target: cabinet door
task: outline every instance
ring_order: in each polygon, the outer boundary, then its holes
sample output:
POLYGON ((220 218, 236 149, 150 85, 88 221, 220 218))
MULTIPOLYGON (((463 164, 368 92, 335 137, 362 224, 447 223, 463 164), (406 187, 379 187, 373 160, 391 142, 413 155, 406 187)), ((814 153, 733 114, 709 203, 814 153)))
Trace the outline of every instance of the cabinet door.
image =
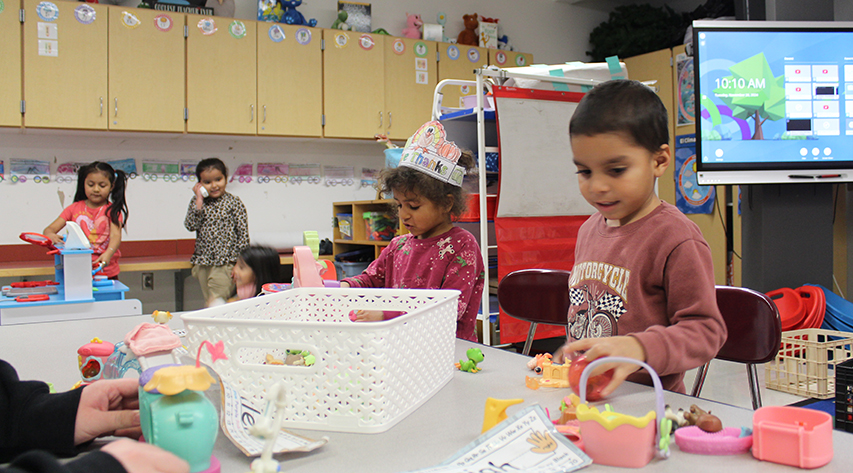
POLYGON ((24 73, 25 125, 29 127, 107 129, 107 35, 108 13, 107 7, 97 4, 57 1, 24 0, 25 19, 24 28, 24 52, 23 65, 24 73))
MULTIPOLYGON (((484 66, 488 65, 488 49, 466 45, 459 45, 447 43, 438 43, 439 58, 438 67, 438 80, 450 79, 475 80, 474 70, 484 66)), ((446 86, 442 90, 443 96, 442 105, 450 107, 462 107, 461 97, 475 94, 475 87, 446 86)))
POLYGON ((22 91, 21 86, 21 27, 18 16, 17 3, 10 2, 4 6, 0 6, 0 58, 3 58, 3 66, 0 70, 0 115, 0 126, 21 126, 22 121, 20 105, 22 91))
POLYGON ((489 49, 489 64, 502 68, 521 67, 530 66, 533 62, 533 55, 529 53, 524 53, 513 51, 508 51, 492 49, 489 49))
POLYGON ((434 91, 437 79, 436 42, 405 38, 386 38, 384 47, 385 85, 386 134, 392 139, 404 140, 409 138, 421 125, 430 120, 434 91))
POLYGON ((109 77, 108 128, 117 130, 184 132, 185 85, 185 41, 183 35, 185 14, 113 6, 109 8, 109 77))
POLYGON ((258 51, 257 82, 260 113, 257 129, 258 135, 282 135, 320 137, 322 133, 322 69, 321 30, 307 27, 274 23, 258 23, 257 44, 258 51))
POLYGON ((324 136, 343 138, 371 138, 378 133, 383 133, 385 129, 384 84, 384 35, 376 35, 365 33, 327 29, 323 31, 325 46, 323 57, 324 67, 324 111, 325 119, 324 136))
POLYGON ((257 22, 198 15, 187 15, 188 34, 187 43, 187 105, 188 111, 187 132, 235 134, 256 134, 258 116, 256 79, 257 75, 256 48, 257 22))

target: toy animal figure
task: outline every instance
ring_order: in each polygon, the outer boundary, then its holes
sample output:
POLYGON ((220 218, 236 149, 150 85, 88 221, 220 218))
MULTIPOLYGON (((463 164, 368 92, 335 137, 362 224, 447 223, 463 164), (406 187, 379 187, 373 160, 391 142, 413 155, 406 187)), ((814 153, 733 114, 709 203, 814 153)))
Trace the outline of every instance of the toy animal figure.
POLYGON ((481 349, 477 348, 471 348, 466 351, 467 360, 462 360, 454 365, 460 370, 472 373, 476 373, 481 370, 477 365, 485 359, 481 349))
POLYGON ((281 22, 293 25, 304 25, 312 27, 317 26, 317 19, 311 19, 306 21, 303 15, 295 9, 302 4, 302 0, 279 0, 279 2, 285 9, 284 13, 283 13, 281 22))
POLYGON ((449 43, 455 43, 457 40, 449 38, 446 34, 446 14, 443 12, 439 12, 436 17, 437 24, 441 25, 442 29, 442 42, 449 43))
POLYGON ((415 39, 421 39, 421 34, 420 27, 424 24, 419 14, 407 14, 407 27, 402 30, 402 36, 415 39))
POLYGON ((509 41, 508 37, 507 35, 503 35, 498 38, 498 49, 501 50, 510 51, 514 51, 515 49, 509 41))
POLYGON ((152 314, 154 321, 159 324, 166 324, 172 319, 172 315, 169 311, 165 311, 155 310, 152 314))
POLYGON ((548 353, 536 354, 535 357, 528 361, 527 367, 532 370, 537 374, 542 374, 543 370, 543 362, 552 360, 552 355, 548 353))
POLYGON ((332 29, 347 30, 351 30, 351 27, 346 22, 348 18, 348 13, 344 10, 339 10, 337 15, 337 19, 333 23, 330 28, 332 29))
POLYGON ((684 413, 684 418, 689 425, 695 425, 705 432, 712 433, 718 432, 723 429, 722 424, 719 418, 711 414, 710 411, 706 412, 697 406, 692 404, 689 411, 684 413))
POLYGON ((457 44, 478 45, 478 37, 475 30, 479 25, 478 17, 476 13, 470 15, 468 14, 463 15, 463 20, 465 29, 460 32, 457 38, 457 44))

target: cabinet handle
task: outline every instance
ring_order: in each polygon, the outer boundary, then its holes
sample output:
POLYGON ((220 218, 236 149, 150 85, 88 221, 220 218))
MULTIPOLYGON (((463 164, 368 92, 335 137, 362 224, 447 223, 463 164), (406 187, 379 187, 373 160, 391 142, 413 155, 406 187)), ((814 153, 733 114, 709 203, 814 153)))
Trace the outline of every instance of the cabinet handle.
POLYGON ((117 98, 118 97, 114 98, 114 116, 117 117, 118 113, 118 102, 117 98))
POLYGON ((250 123, 254 121, 254 104, 251 104, 250 107, 250 123))
POLYGON ((382 128, 383 126, 383 112, 380 111, 379 114, 380 121, 379 122, 379 128, 382 128))
POLYGON ((267 122, 266 121, 266 105, 264 105, 263 108, 263 123, 267 122))
POLYGON ((388 128, 390 129, 392 126, 392 114, 389 110, 388 117, 389 121, 388 128))
POLYGON ((103 111, 104 101, 103 97, 99 97, 100 105, 100 111, 99 116, 103 116, 103 111))

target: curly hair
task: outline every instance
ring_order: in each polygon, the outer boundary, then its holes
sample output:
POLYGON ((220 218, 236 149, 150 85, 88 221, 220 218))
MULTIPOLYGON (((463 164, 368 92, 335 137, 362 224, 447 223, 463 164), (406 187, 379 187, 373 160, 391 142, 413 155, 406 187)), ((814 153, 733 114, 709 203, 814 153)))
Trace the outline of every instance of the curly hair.
MULTIPOLYGON (((401 193, 414 193, 432 202, 440 207, 445 207, 452 202, 452 206, 449 212, 453 220, 458 219, 467 209, 467 193, 463 188, 437 179, 425 173, 409 167, 384 168, 379 177, 379 189, 383 194, 401 193)), ((472 170, 476 169, 473 155, 467 151, 463 151, 457 163, 464 168, 468 174, 472 174, 472 170)), ((392 204, 392 208, 395 213, 398 208, 392 204)))

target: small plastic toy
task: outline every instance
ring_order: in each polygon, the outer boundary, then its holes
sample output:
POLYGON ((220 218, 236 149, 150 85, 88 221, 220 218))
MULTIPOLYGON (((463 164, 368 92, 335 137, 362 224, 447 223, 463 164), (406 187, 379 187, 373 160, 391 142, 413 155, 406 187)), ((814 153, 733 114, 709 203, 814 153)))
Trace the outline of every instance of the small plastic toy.
POLYGON ((108 362, 110 356, 114 350, 114 344, 104 341, 96 337, 89 342, 78 349, 78 367, 82 377, 82 381, 73 387, 76 387, 89 384, 102 378, 106 378, 105 373, 105 368, 108 362))
MULTIPOLYGON (((590 363, 583 355, 574 352, 571 356, 571 366, 569 370, 569 384, 574 392, 579 395, 579 387, 581 375, 590 363)), ((591 377, 586 389, 586 397, 591 401, 597 401, 604 398, 601 394, 603 390, 611 381, 613 374, 613 370, 609 370, 601 375, 591 377)))
POLYGON ((304 16, 298 11, 295 9, 303 3, 302 0, 279 0, 279 4, 284 7, 284 12, 282 15, 281 22, 293 25, 305 25, 310 27, 314 27, 318 24, 316 19, 305 20, 304 16))
POLYGON ((714 433, 708 433, 696 426, 686 426, 675 431, 674 437, 676 445, 683 451, 689 453, 711 455, 727 455, 740 454, 748 452, 753 443, 752 431, 749 429, 729 427, 714 433))
POLYGON ((447 17, 444 12, 439 12, 436 17, 436 23, 442 27, 442 42, 449 43, 454 42, 455 44, 455 39, 449 38, 446 34, 446 23, 447 17))
POLYGON ((248 431, 253 435, 266 441, 260 457, 251 462, 251 473, 277 473, 281 471, 281 465, 272 456, 272 452, 278 433, 281 429, 284 418, 284 409, 286 405, 286 396, 285 385, 282 381, 273 386, 266 396, 267 405, 263 417, 258 418, 248 431))
POLYGON ((484 419, 481 433, 484 433, 507 418, 506 409, 510 406, 522 403, 524 399, 509 399, 505 400, 488 397, 486 401, 484 412, 484 419))
POLYGON ((505 33, 504 35, 498 37, 498 49, 508 51, 515 51, 514 46, 510 42, 508 37, 505 33))
POLYGON ((654 370, 644 362, 628 358, 618 357, 604 357, 593 361, 584 369, 580 379, 580 401, 577 407, 577 417, 579 421, 586 453, 592 458, 594 463, 611 466, 639 468, 644 466, 656 455, 663 459, 669 457, 669 434, 671 430, 670 422, 664 415, 663 389, 659 378, 654 370), (639 418, 615 412, 607 405, 604 412, 600 412, 597 408, 588 406, 586 397, 587 385, 591 371, 598 365, 612 362, 637 364, 647 370, 652 377, 656 398, 656 409, 639 418), (659 420, 662 426, 656 425, 659 420))
POLYGON ((693 425, 708 433, 715 433, 723 430, 721 421, 718 417, 711 415, 710 411, 706 412, 694 404, 691 406, 689 411, 684 413, 684 418, 689 425, 693 425))
POLYGON ((545 361, 549 361, 552 359, 552 355, 548 353, 541 353, 543 354, 538 354, 533 358, 527 362, 527 367, 532 370, 537 374, 542 374, 542 365, 545 361))
POLYGON ((472 14, 467 14, 463 15, 463 20, 465 29, 460 32, 457 38, 457 44, 474 45, 479 45, 479 40, 476 31, 475 31, 479 25, 478 17, 476 13, 472 14))
POLYGON ((347 19, 348 19, 348 15, 347 11, 343 10, 339 10, 337 14, 337 18, 332 24, 330 28, 332 29, 345 30, 351 30, 350 25, 346 23, 347 19))
POLYGON ((407 17, 407 27, 403 28, 402 35, 405 37, 416 39, 421 39, 421 33, 420 28, 423 24, 420 14, 412 14, 406 13, 407 17))
POLYGON ((172 319, 172 315, 169 311, 165 311, 155 310, 152 314, 154 321, 159 324, 166 324, 172 319))
POLYGON ((753 416, 753 439, 752 454, 756 459, 803 468, 817 468, 825 465, 831 461, 833 456, 832 434, 833 430, 833 418, 828 413, 812 409, 787 406, 767 406, 757 409, 753 416))
POLYGON ((481 371, 481 368, 478 367, 478 363, 480 363, 485 359, 481 349, 477 348, 471 348, 466 351, 467 360, 460 360, 460 362, 454 364, 458 370, 474 373, 481 371))
POLYGON ((565 364, 554 364, 549 359, 541 362, 541 369, 542 377, 538 378, 527 376, 525 378, 525 383, 528 388, 536 390, 542 387, 549 387, 562 388, 569 387, 569 371, 571 362, 567 360, 565 364))

